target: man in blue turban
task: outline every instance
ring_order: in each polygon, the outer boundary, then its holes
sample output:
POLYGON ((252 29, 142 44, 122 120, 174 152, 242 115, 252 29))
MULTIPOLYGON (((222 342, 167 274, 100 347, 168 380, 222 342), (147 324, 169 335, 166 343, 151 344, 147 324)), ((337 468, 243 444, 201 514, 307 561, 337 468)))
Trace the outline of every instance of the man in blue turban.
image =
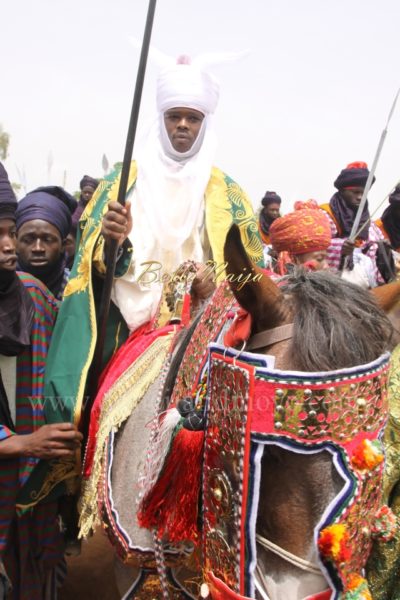
POLYGON ((63 564, 64 544, 59 522, 57 501, 50 500, 32 508, 21 505, 19 495, 29 480, 39 460, 53 460, 61 456, 73 457, 83 438, 71 423, 61 423, 56 426, 45 424, 43 395, 44 367, 58 305, 53 296, 42 283, 27 273, 16 272, 16 218, 17 202, 4 167, 0 162, 0 598, 11 598, 15 600, 42 600, 49 597, 56 598, 56 589, 63 564), (8 596, 8 589, 11 582, 13 590, 8 596))
POLYGON ((71 229, 71 216, 77 206, 77 201, 67 192, 63 188, 55 186, 39 187, 26 195, 18 204, 16 215, 18 265, 20 269, 33 275, 44 283, 57 299, 61 299, 69 277, 69 271, 66 266, 65 241, 71 229))

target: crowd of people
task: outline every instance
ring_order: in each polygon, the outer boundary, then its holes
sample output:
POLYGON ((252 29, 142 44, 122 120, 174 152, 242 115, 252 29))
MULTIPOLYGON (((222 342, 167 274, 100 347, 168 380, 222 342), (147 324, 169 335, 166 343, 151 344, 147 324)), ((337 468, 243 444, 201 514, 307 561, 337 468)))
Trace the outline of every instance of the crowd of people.
POLYGON ((86 175, 81 179, 79 201, 59 186, 44 186, 33 190, 17 202, 5 169, 0 165, 0 599, 37 600, 55 599, 64 573, 64 544, 58 509, 61 487, 77 476, 75 457, 83 439, 80 428, 97 336, 97 315, 101 290, 107 265, 107 248, 114 239, 119 247, 103 363, 118 371, 120 364, 130 365, 133 339, 141 346, 140 357, 148 351, 147 340, 154 340, 172 320, 190 321, 210 297, 229 270, 229 265, 214 278, 207 267, 207 260, 224 265, 223 250, 225 237, 232 223, 238 224, 244 245, 254 263, 281 278, 297 265, 313 270, 328 269, 356 284, 370 289, 396 278, 395 260, 400 247, 400 188, 395 189, 380 219, 372 221, 366 202, 355 237, 350 234, 370 171, 364 162, 353 162, 340 171, 334 182, 335 192, 328 203, 320 205, 315 201, 296 202, 293 211, 281 216, 282 198, 274 191, 265 192, 258 219, 246 194, 232 178, 213 165, 216 142, 212 119, 218 103, 219 89, 215 78, 185 57, 161 72, 157 85, 157 119, 146 137, 147 143, 131 167, 126 206, 116 203, 120 167, 101 181, 86 175), (188 274, 184 292, 176 292, 172 303, 166 301, 162 275, 175 273, 184 264, 188 274), (62 404, 43 402, 48 397, 73 400, 62 404), (54 474, 61 458, 70 468, 54 474))
POLYGON ((274 192, 266 192, 261 202, 259 217, 259 228, 264 250, 265 265, 280 275, 284 275, 292 264, 307 264, 308 269, 329 269, 346 279, 367 289, 389 282, 396 277, 396 267, 398 244, 396 240, 396 217, 399 201, 399 190, 397 186, 389 197, 389 204, 379 220, 373 221, 369 215, 368 200, 364 205, 357 231, 353 239, 351 235, 353 226, 369 174, 367 163, 355 161, 342 170, 334 182, 334 186, 337 190, 328 203, 320 204, 313 200, 295 202, 293 212, 280 216, 281 198, 274 192))

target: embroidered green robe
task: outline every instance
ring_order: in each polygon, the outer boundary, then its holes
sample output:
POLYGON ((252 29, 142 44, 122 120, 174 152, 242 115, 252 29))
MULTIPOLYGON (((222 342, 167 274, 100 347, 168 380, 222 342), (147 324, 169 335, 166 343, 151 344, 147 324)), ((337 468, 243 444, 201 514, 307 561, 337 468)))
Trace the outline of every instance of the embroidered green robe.
MULTIPOLYGON (((101 182, 81 217, 77 240, 78 250, 56 324, 48 357, 45 380, 45 405, 47 422, 71 421, 79 424, 84 403, 87 378, 94 353, 97 335, 95 285, 93 275, 95 271, 102 273, 105 269, 103 261, 104 240, 101 235, 101 223, 109 202, 117 200, 121 166, 101 182)), ((256 219, 250 201, 237 183, 219 169, 213 168, 205 193, 205 224, 213 259, 217 265, 223 264, 223 249, 226 235, 232 223, 236 223, 240 228, 245 248, 254 263, 263 266, 263 252, 256 219)), ((33 497, 38 501, 49 494, 58 483, 69 479, 78 473, 79 467, 72 462, 54 461, 49 467, 45 462, 39 465, 26 501, 31 502, 33 497)), ((112 311, 108 324, 108 357, 125 341, 128 331, 116 306, 112 304, 112 311)), ((117 264, 116 277, 124 275, 130 263, 132 248, 128 247, 117 264)), ((134 161, 131 166, 128 184, 128 193, 133 189, 136 179, 137 169, 134 161)))

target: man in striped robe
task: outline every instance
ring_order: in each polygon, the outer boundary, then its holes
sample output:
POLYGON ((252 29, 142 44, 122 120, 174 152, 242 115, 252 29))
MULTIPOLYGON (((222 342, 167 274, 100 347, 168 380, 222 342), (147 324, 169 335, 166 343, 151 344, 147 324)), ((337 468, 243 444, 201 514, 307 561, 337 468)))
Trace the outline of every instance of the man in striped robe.
POLYGON ((377 242, 383 240, 383 236, 375 223, 371 221, 367 201, 361 216, 359 229, 354 242, 349 239, 351 231, 369 174, 366 162, 353 162, 346 166, 335 180, 334 185, 338 191, 334 194, 329 203, 320 205, 320 208, 326 212, 331 226, 332 239, 328 251, 328 265, 335 270, 342 269, 345 257, 351 257, 348 265, 360 271, 361 279, 365 279, 366 287, 373 287, 377 284, 384 284, 384 279, 379 271, 376 259, 378 246, 377 242), (370 257, 372 264, 365 258, 370 257))
POLYGON ((57 504, 51 501, 32 508, 28 506, 21 510, 18 504, 18 497, 39 459, 51 459, 63 456, 71 456, 79 444, 81 436, 69 422, 45 426, 43 412, 43 381, 46 356, 57 311, 57 301, 42 283, 27 273, 16 273, 16 237, 15 214, 17 203, 4 168, 0 162, 0 564, 0 599, 5 598, 10 587, 12 600, 54 600, 56 596, 56 568, 63 559, 62 535, 58 525, 57 504))

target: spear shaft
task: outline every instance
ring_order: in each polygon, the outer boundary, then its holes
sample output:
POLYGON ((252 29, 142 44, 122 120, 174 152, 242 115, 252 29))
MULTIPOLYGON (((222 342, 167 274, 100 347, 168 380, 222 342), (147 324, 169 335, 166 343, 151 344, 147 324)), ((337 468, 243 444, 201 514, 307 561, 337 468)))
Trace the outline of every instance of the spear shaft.
MULTIPOLYGON (((156 4, 156 0, 149 0, 148 9, 143 39, 130 118, 126 141, 117 200, 124 207, 128 184, 129 174, 138 120, 145 74, 156 4)), ((94 399, 98 381, 101 372, 106 332, 106 325, 109 312, 111 295, 118 250, 118 244, 116 240, 112 240, 106 247, 106 271, 103 283, 101 302, 99 308, 97 341, 92 366, 89 400, 89 404, 85 407, 83 428, 86 432, 91 409, 94 399)))
POLYGON ((388 129, 389 123, 392 117, 400 92, 400 88, 399 88, 394 100, 384 129, 382 132, 376 153, 374 159, 363 193, 350 234, 350 240, 354 242, 355 241, 362 214, 366 203, 368 194, 372 184, 378 161, 384 144, 388 129))

